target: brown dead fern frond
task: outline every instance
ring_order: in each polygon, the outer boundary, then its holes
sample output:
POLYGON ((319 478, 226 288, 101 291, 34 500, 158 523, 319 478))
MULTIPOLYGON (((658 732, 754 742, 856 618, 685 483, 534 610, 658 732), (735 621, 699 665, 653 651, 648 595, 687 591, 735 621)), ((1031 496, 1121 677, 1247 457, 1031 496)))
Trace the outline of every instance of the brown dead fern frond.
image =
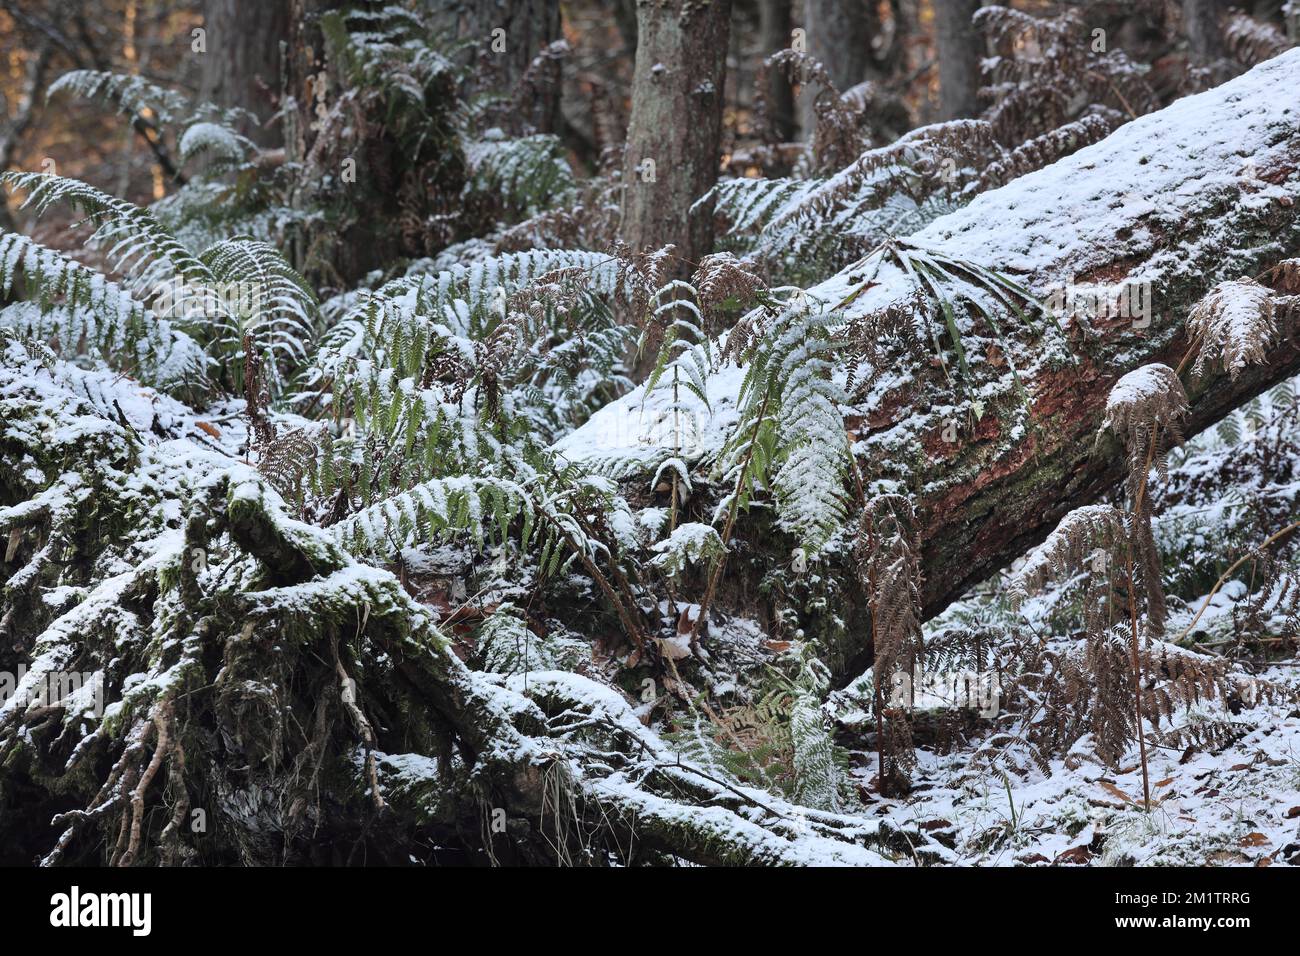
POLYGON ((1021 143, 1075 120, 1097 105, 1116 110, 1130 118, 1159 107, 1159 101, 1142 67, 1129 60, 1121 50, 1098 51, 1089 40, 1089 28, 1077 12, 1068 10, 1055 17, 1038 17, 1002 6, 982 7, 973 18, 974 27, 986 36, 994 53, 982 63, 984 85, 979 94, 990 104, 984 115, 992 125, 999 142, 1009 146, 1021 143))
POLYGON ((1003 185, 1018 177, 1042 168, 1106 137, 1125 120, 1118 111, 1102 108, 1101 112, 1083 117, 1042 134, 1016 148, 1004 159, 989 164, 980 176, 979 187, 982 191, 1003 185))
POLYGON ((613 243, 610 253, 620 264, 620 272, 615 294, 626 299, 634 315, 644 317, 656 292, 663 287, 674 269, 676 258, 676 246, 670 243, 657 250, 644 251, 632 250, 620 239, 613 243))
POLYGON ((1012 576, 1008 591, 1013 606, 1019 607, 1029 597, 1040 592, 1053 579, 1065 579, 1084 571, 1095 570, 1104 575, 1110 555, 1118 543, 1128 537, 1128 523, 1123 512, 1111 505, 1098 504, 1084 506, 1067 513, 1043 543, 1030 552, 1025 562, 1012 576))
POLYGON ((921 288, 916 288, 907 298, 890 303, 886 308, 854 316, 845 328, 844 335, 848 350, 846 390, 850 395, 862 397, 891 366, 890 356, 900 351, 918 365, 928 358, 930 304, 921 288))
POLYGON ((1258 549, 1251 575, 1254 585, 1253 593, 1248 599, 1233 606, 1232 615, 1234 632, 1242 639, 1267 639, 1279 643, 1300 643, 1300 571, 1265 549, 1258 549))
POLYGON ((879 494, 865 503, 854 548, 870 606, 873 648, 874 703, 881 793, 905 792, 915 760, 908 713, 902 706, 886 706, 885 686, 891 686, 896 672, 915 674, 923 664, 924 648, 922 632, 921 576, 916 516, 908 498, 897 494, 879 494))
POLYGON ((1160 734, 1156 738, 1157 745, 1172 750, 1198 751, 1216 753, 1222 751, 1254 730, 1254 725, 1247 722, 1227 719, 1213 719, 1193 722, 1160 734))
POLYGON ((1125 558, 1128 570, 1133 637, 1136 643, 1137 625, 1136 589, 1145 592, 1148 623, 1152 636, 1163 636, 1167 611, 1162 581, 1162 566, 1151 528, 1152 509, 1147 484, 1152 466, 1163 479, 1168 475, 1168 452, 1183 441, 1182 427, 1189 410, 1187 396, 1177 373, 1166 365, 1156 363, 1143 366, 1123 376, 1112 388, 1108 397, 1103 429, 1109 428, 1124 441, 1127 452, 1127 485, 1131 509, 1127 517, 1130 542, 1125 558))
POLYGON ((899 494, 881 494, 868 501, 862 514, 855 549, 868 586, 872 613, 872 635, 878 667, 891 675, 899 666, 909 671, 918 664, 922 653, 921 622, 921 575, 915 513, 908 499, 899 494))
POLYGON ((590 273, 587 268, 579 266, 568 266, 550 270, 537 277, 506 299, 506 311, 508 319, 519 325, 523 331, 528 332, 530 325, 535 326, 543 322, 548 315, 553 313, 565 318, 566 324, 572 330, 570 321, 575 309, 588 294, 590 273))
POLYGON ((1166 454, 1183 441, 1182 425, 1190 409, 1185 390, 1175 371, 1166 365, 1153 363, 1141 367, 1121 377, 1112 388, 1109 394, 1102 428, 1111 430, 1126 443, 1130 461, 1130 484, 1135 488, 1144 486, 1148 470, 1154 465, 1163 477, 1167 472, 1166 454))
POLYGON ((260 445, 256 467, 288 502, 300 502, 303 494, 303 479, 312 467, 319 450, 320 433, 318 428, 299 427, 277 435, 260 445))
MULTIPOLYGON (((1187 320, 1189 337, 1200 346, 1192 369, 1193 375, 1200 376, 1213 366, 1221 365, 1234 380, 1248 364, 1258 364, 1267 360, 1267 351, 1277 338, 1274 304, 1268 288, 1248 277, 1218 284, 1194 306, 1187 320)), ((1289 274, 1284 272, 1280 274, 1285 280, 1289 274)), ((1275 268, 1282 269, 1286 262, 1275 268)))
POLYGON ((692 284, 695 288, 697 304, 706 320, 716 315, 728 301, 742 306, 752 301, 765 286, 763 279, 757 274, 755 263, 748 258, 738 259, 729 252, 712 253, 702 258, 692 278, 692 284))
POLYGON ((1124 626, 1120 624, 1098 639, 1088 640, 1084 646, 1084 666, 1079 676, 1087 686, 1078 685, 1071 687, 1071 695, 1088 701, 1088 724, 1096 757, 1108 767, 1117 766, 1141 731, 1138 725, 1134 705, 1134 675, 1124 626))
MULTIPOLYGON (((784 75, 792 86, 816 86, 813 108, 816 119, 812 140, 812 148, 817 167, 823 171, 840 168, 861 152, 865 144, 853 102, 843 98, 823 65, 807 53, 786 48, 767 58, 757 72, 755 79, 755 89, 767 90, 770 71, 775 70, 784 75)), ((766 131, 765 141, 775 141, 764 103, 759 101, 760 121, 766 131)))
POLYGON ((1279 55, 1291 47, 1285 34, 1272 25, 1257 19, 1238 9, 1231 9, 1222 19, 1222 37, 1225 50, 1230 56, 1246 66, 1253 66, 1279 55))
POLYGON ((1290 258, 1280 262, 1269 271, 1270 282, 1278 290, 1289 295, 1300 294, 1300 258, 1290 258))

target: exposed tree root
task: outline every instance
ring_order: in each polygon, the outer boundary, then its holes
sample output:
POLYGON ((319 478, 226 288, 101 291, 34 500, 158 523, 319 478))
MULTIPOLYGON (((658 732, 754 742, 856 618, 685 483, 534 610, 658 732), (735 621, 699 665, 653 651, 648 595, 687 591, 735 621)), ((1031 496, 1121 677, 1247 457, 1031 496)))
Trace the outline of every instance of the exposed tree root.
MULTIPOLYGON (((124 547, 84 522, 90 510, 112 525, 142 508, 138 489, 126 490, 111 462, 145 468, 117 426, 106 422, 103 447, 59 448, 55 474, 98 473, 104 480, 75 497, 30 486, 23 500, 0 510, 0 531, 42 523, 44 541, 61 541, 24 587, 50 586, 59 561, 82 549, 86 584, 51 621, 27 622, 4 653, 26 646, 27 679, 0 712, 0 805, 15 803, 20 778, 45 795, 37 808, 25 790, 27 815, 44 812, 52 827, 39 861, 46 865, 409 861, 412 846, 484 861, 593 865, 677 860, 708 864, 875 863, 943 858, 947 851, 919 832, 903 834, 854 818, 815 811, 721 780, 686 762, 640 722, 620 693, 575 674, 555 671, 508 677, 471 671, 394 575, 356 562, 325 533, 287 517, 277 494, 254 471, 214 456, 207 476, 185 491, 184 519, 118 533, 124 547), (41 677, 71 670, 92 673, 107 706, 98 714, 87 699, 41 695, 41 677), (125 568, 121 555, 148 555, 125 568)), ((0 845, 6 840, 14 816, 0 812, 0 845)), ((30 563, 26 544, 9 557, 30 563)))

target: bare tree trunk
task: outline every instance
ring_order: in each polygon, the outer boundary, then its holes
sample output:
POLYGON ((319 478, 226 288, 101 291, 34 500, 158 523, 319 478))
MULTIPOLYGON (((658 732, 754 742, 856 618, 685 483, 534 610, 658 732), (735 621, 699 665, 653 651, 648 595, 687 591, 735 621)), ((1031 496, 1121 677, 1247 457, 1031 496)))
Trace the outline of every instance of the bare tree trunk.
POLYGON ((638 0, 638 40, 625 164, 620 237, 636 251, 675 243, 684 269, 710 251, 713 238, 712 209, 692 205, 714 185, 718 175, 722 101, 731 0, 702 3, 697 0, 638 0))
MULTIPOLYGON (((794 96, 792 87, 785 75, 773 69, 768 76, 768 87, 765 91, 768 115, 772 130, 780 141, 789 142, 794 140, 796 132, 794 96)), ((761 54, 764 58, 789 47, 792 39, 792 5, 790 0, 760 0, 760 42, 761 54)))
POLYGON ((520 97, 520 117, 532 131, 553 133, 558 129, 560 90, 558 74, 538 76, 548 72, 545 62, 530 74, 534 60, 553 43, 561 38, 561 12, 558 0, 473 0, 460 20, 460 35, 473 43, 478 66, 483 70, 472 86, 479 91, 490 90, 520 97))
POLYGON ((981 0, 944 0, 934 4, 936 42, 940 83, 940 120, 947 120, 975 116, 978 112, 979 65, 983 47, 982 37, 972 28, 971 19, 978 8, 983 5, 981 0))
POLYGON ((259 0, 204 0, 203 5, 206 50, 202 57, 200 97, 223 107, 240 107, 256 114, 261 124, 258 128, 250 124, 241 131, 263 147, 282 143, 282 134, 278 127, 269 126, 268 121, 278 108, 281 83, 281 44, 290 38, 290 3, 259 0))
MULTIPOLYGON (((831 81, 841 93, 868 78, 869 69, 872 63, 871 48, 874 21, 867 0, 805 0, 803 27, 806 31, 807 53, 825 67, 831 81)), ((805 138, 810 140, 816 124, 812 106, 818 90, 811 88, 800 91, 800 118, 805 138)))
POLYGON ((1182 0, 1183 31, 1188 40, 1190 50, 1194 57, 1203 61, 1217 59, 1223 55, 1222 33, 1219 18, 1222 11, 1219 0, 1182 0))

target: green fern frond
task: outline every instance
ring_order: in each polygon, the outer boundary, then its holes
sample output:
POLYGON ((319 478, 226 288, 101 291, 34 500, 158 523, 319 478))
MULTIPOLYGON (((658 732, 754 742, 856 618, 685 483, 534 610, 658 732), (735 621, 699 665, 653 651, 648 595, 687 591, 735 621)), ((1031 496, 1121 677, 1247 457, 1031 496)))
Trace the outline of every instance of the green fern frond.
POLYGON ((16 303, 0 311, 0 325, 46 342, 57 341, 61 353, 69 357, 88 350, 96 351, 112 365, 166 391, 205 389, 208 360, 197 343, 130 295, 129 291, 95 271, 22 235, 0 232, 0 297, 20 292, 33 301, 16 303))
POLYGON ((178 276, 188 281, 211 286, 213 276, 209 269, 164 229, 152 213, 131 203, 114 197, 80 181, 51 174, 10 172, 0 173, 0 182, 28 194, 23 207, 32 207, 39 216, 55 203, 66 203, 86 216, 97 228, 91 239, 92 243, 106 247, 114 268, 132 277, 135 290, 153 291, 154 287, 178 276))
POLYGON ((215 170, 241 166, 258 150, 255 144, 229 127, 213 122, 198 122, 189 126, 181 137, 178 144, 182 162, 186 163, 199 156, 208 156, 215 170))
POLYGON ((584 660, 590 658, 590 644, 562 634, 550 634, 543 636, 534 633, 515 607, 505 603, 493 611, 475 633, 473 639, 475 663, 485 672, 509 675, 552 670, 573 670, 584 660))
POLYGON ((849 451, 841 407, 848 399, 832 374, 835 364, 833 329, 837 327, 838 315, 813 309, 805 298, 799 304, 781 309, 760 335, 751 335, 752 346, 740 356, 749 363, 740 393, 742 417, 722 456, 723 469, 734 472, 742 461, 750 461, 743 496, 748 497, 760 483, 769 483, 775 496, 779 526, 795 536, 808 555, 816 555, 845 520, 844 480, 847 474, 849 451))
POLYGON ((516 517, 531 512, 531 502, 523 488, 513 481, 493 478, 461 476, 427 481, 392 496, 351 516, 330 529, 338 544, 359 555, 388 555, 419 543, 460 535, 467 536, 480 549, 488 543, 504 539, 506 530, 516 517))
MULTIPOLYGON (((219 242, 203 252, 199 259, 210 272, 213 287, 220 290, 226 304, 213 341, 218 350, 237 359, 243 354, 243 340, 246 335, 266 360, 265 368, 270 374, 269 385, 273 395, 279 392, 287 375, 307 359, 307 347, 315 333, 319 308, 313 291, 276 248, 266 243, 246 236, 219 242)), ((237 360, 233 369, 238 383, 241 365, 237 360)))
POLYGON ((650 563, 667 577, 674 580, 680 578, 687 568, 704 562, 711 563, 720 557, 726 550, 718 531, 709 525, 687 521, 674 529, 668 538, 653 545, 652 550, 655 554, 650 563))
POLYGON ((465 188, 466 193, 482 195, 508 222, 514 222, 567 202, 576 194, 577 183, 559 138, 545 133, 513 139, 487 137, 469 146, 466 152, 472 175, 465 188))
POLYGON ((47 99, 66 92, 87 99, 104 98, 114 103, 120 111, 129 115, 152 113, 162 125, 171 125, 185 118, 212 116, 226 123, 247 119, 255 125, 258 121, 255 115, 242 108, 224 109, 202 102, 195 104, 182 94, 154 83, 142 76, 121 74, 107 71, 81 69, 67 72, 52 84, 47 91, 47 99))

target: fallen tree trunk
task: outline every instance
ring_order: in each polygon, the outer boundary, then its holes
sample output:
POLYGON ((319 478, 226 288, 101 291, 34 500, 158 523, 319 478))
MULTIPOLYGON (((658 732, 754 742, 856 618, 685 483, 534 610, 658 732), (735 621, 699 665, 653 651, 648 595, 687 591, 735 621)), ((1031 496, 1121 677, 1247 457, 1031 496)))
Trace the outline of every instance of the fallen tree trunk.
MULTIPOLYGON (((1124 457, 1116 444, 1095 441, 1111 385, 1125 373, 1151 361, 1177 364, 1189 347, 1183 324, 1190 307, 1218 281, 1254 276, 1300 249, 1300 97, 1300 51, 1291 51, 1214 90, 1189 98, 1129 123, 1103 141, 987 194, 908 238, 906 247, 997 272, 1029 290, 1040 301, 1069 306, 1071 298, 1099 296, 1104 305, 1095 316, 1047 314, 1034 323, 1002 306, 993 317, 973 311, 953 317, 969 368, 959 373, 953 342, 921 367, 905 349, 889 349, 877 382, 858 404, 844 409, 864 478, 908 491, 921 521, 924 613, 928 618, 1041 540, 1067 511, 1109 493, 1121 478, 1124 457)), ((847 325, 887 314, 917 296, 918 283, 888 250, 881 250, 808 291, 809 297, 839 311, 847 325)), ((600 412, 558 446, 568 457, 616 456, 653 463, 657 450, 642 436, 642 423, 663 417, 668 397, 636 391, 600 412)), ((1300 338, 1289 315, 1266 363, 1192 385, 1189 428, 1198 431, 1300 368, 1300 338)), ((741 374, 725 366, 707 382, 711 408, 695 404, 702 425, 691 458, 697 465, 714 459, 734 420, 741 374)), ((822 639, 836 682, 842 684, 870 665, 870 637, 859 602, 846 609, 849 626, 822 639)))

